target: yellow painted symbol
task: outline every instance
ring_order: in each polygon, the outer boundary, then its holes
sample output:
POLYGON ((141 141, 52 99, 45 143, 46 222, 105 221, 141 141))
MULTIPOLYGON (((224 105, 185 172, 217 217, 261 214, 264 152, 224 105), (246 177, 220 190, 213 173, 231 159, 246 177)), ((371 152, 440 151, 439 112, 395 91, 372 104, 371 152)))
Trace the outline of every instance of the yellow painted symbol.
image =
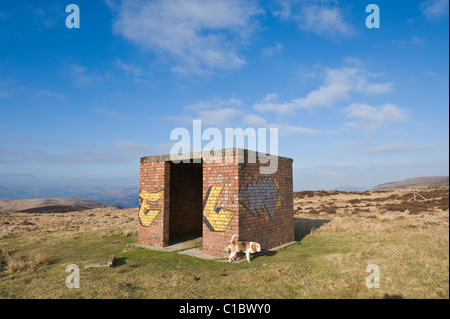
POLYGON ((156 202, 161 198, 163 194, 163 190, 155 192, 149 192, 142 188, 139 195, 141 200, 139 214, 139 219, 142 226, 147 227, 151 225, 161 211, 160 209, 151 209, 152 203, 156 202))
POLYGON ((235 214, 233 211, 225 209, 221 207, 216 207, 221 195, 224 185, 217 184, 210 187, 205 197, 203 212, 203 219, 208 228, 213 231, 220 232, 225 231, 232 219, 235 214))

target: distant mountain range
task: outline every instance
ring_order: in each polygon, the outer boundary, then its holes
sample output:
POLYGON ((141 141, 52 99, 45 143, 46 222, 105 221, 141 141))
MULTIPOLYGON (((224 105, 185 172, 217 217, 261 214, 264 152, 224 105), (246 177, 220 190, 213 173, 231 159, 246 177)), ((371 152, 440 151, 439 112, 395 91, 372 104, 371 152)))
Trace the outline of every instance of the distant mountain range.
POLYGON ((351 192, 361 192, 367 190, 367 189, 362 187, 351 185, 343 185, 333 188, 332 190, 338 191, 351 192))
POLYGON ((33 199, 11 200, 0 200, 0 213, 11 212, 45 213, 58 212, 65 212, 97 208, 114 208, 119 209, 123 207, 117 205, 101 203, 96 201, 76 199, 77 198, 50 198, 46 199, 33 199))
POLYGON ((139 187, 129 187, 85 186, 50 186, 37 188, 26 186, 14 186, 8 187, 4 185, 0 185, 0 200, 42 199, 53 198, 74 198, 118 205, 125 208, 133 208, 138 207, 139 191, 139 187))
POLYGON ((420 188, 432 186, 437 186, 449 184, 449 176, 430 176, 426 177, 422 177, 410 178, 400 181, 387 183, 379 185, 370 189, 371 190, 399 189, 420 188))
MULTIPOLYGON (((73 205, 67 202, 61 205, 53 203, 49 206, 106 207, 101 205, 109 204, 113 207, 134 208, 139 206, 139 187, 133 187, 95 186, 50 186, 37 188, 29 186, 10 186, 0 185, 0 202, 4 202, 4 200, 11 200, 15 201, 29 199, 37 200, 42 199, 76 199, 76 201, 81 201, 85 200, 87 202, 79 202, 73 205), (89 201, 96 202, 90 204, 89 201)), ((409 178, 402 181, 392 182, 379 185, 369 190, 379 190, 403 188, 417 188, 449 184, 449 176, 429 176, 425 177, 409 178)), ((349 185, 343 185, 332 189, 335 190, 353 192, 358 192, 368 190, 361 187, 349 185)), ((0 207, 0 212, 10 208, 15 203, 5 203, 6 207, 0 207)))

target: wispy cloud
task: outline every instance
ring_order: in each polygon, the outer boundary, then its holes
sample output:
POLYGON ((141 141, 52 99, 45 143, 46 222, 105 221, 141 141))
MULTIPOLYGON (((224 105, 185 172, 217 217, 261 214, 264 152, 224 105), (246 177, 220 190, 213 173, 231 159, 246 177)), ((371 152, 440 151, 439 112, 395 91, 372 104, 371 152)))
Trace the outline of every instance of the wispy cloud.
POLYGON ((443 16, 448 15, 449 9, 449 1, 447 0, 429 0, 422 2, 419 4, 419 8, 424 16, 429 20, 433 20, 441 18, 443 16))
POLYGON ((415 36, 410 36, 409 39, 405 40, 392 40, 392 43, 396 45, 402 46, 403 45, 421 45, 425 43, 426 41, 425 39, 415 36))
POLYGON ((278 128, 280 136, 289 136, 295 134, 312 135, 317 134, 324 133, 324 131, 305 127, 297 125, 292 125, 284 122, 270 122, 266 119, 256 114, 247 114, 244 118, 244 122, 252 127, 257 128, 278 128))
POLYGON ((121 113, 116 110, 111 109, 100 106, 99 106, 94 109, 94 112, 99 114, 111 117, 115 117, 119 118, 124 117, 124 114, 121 113))
POLYGON ((17 160, 29 162, 38 162, 50 164, 59 164, 76 163, 80 164, 107 163, 125 163, 131 161, 136 160, 137 156, 142 156, 152 154, 152 150, 150 146, 132 141, 121 140, 114 143, 101 149, 97 147, 93 148, 92 145, 78 145, 58 142, 68 151, 63 153, 61 146, 58 152, 50 152, 46 150, 36 149, 8 148, 0 148, 0 160, 8 161, 13 160, 17 160))
POLYGON ((242 101, 236 98, 223 99, 219 98, 213 98, 202 101, 198 101, 193 104, 183 106, 184 112, 178 115, 165 117, 166 120, 176 121, 182 124, 191 124, 194 119, 202 120, 203 124, 212 126, 221 127, 229 126, 238 115, 242 115, 242 112, 235 107, 242 105, 242 101))
POLYGON ((195 111, 208 110, 215 109, 223 107, 233 107, 242 106, 242 102, 240 99, 232 97, 232 98, 227 99, 217 98, 207 99, 209 100, 198 101, 193 104, 188 105, 184 106, 184 109, 188 111, 195 111))
POLYGON ((80 64, 70 64, 68 67, 68 74, 73 82, 75 86, 81 87, 85 87, 90 85, 95 82, 100 80, 102 77, 99 75, 92 72, 89 72, 87 68, 84 66, 80 64))
POLYGON ((264 48, 261 50, 261 54, 263 58, 269 58, 279 53, 283 50, 283 46, 281 43, 277 42, 274 42, 276 43, 272 46, 269 46, 264 48))
POLYGON ((289 101, 278 102, 278 93, 267 94, 262 101, 254 105, 254 109, 260 112, 267 111, 273 112, 279 115, 285 115, 292 114, 295 110, 302 109, 311 109, 319 107, 330 107, 334 105, 338 102, 350 99, 352 93, 356 93, 368 95, 377 95, 386 93, 392 91, 393 87, 393 83, 371 82, 370 79, 375 76, 363 68, 349 67, 345 67, 338 69, 327 69, 324 83, 317 89, 312 91, 302 98, 295 98, 289 101))
POLYGON ((367 104, 361 104, 353 103, 342 111, 348 118, 354 120, 346 123, 347 126, 365 131, 370 131, 382 127, 386 127, 394 123, 401 123, 408 120, 409 116, 407 111, 391 104, 384 104, 380 106, 371 106, 367 104))
POLYGON ((116 149, 125 151, 135 155, 147 155, 152 154, 152 150, 150 146, 143 144, 135 142, 123 140, 124 141, 119 141, 113 144, 112 147, 116 149))
POLYGON ((125 154, 114 152, 98 150, 90 151, 74 151, 63 154, 53 154, 45 151, 37 150, 29 150, 9 148, 0 148, 0 158, 10 158, 18 160, 33 161, 48 163, 103 163, 123 163, 130 160, 130 156, 125 154))
POLYGON ((38 89, 40 90, 36 90, 35 93, 36 96, 49 97, 61 99, 65 99, 66 97, 66 95, 64 94, 58 93, 45 89, 38 89))
POLYGON ((136 64, 130 63, 126 63, 121 60, 118 58, 116 58, 114 63, 115 67, 125 72, 125 73, 130 75, 136 83, 142 83, 148 85, 150 84, 150 82, 144 79, 143 76, 144 73, 141 67, 137 66, 136 64))
POLYGON ((370 153, 390 153, 407 152, 411 152, 424 150, 437 149, 448 147, 448 143, 427 144, 421 145, 417 145, 409 143, 399 142, 398 143, 384 144, 376 146, 369 147, 365 149, 365 152, 370 153))
POLYGON ((234 97, 227 99, 215 98, 202 101, 197 101, 196 103, 184 106, 185 113, 178 115, 165 117, 165 119, 178 122, 184 125, 192 125, 192 121, 196 119, 201 120, 203 125, 211 126, 219 128, 234 127, 270 128, 278 128, 280 136, 286 136, 294 134, 318 134, 325 131, 303 127, 298 125, 293 125, 286 122, 276 122, 270 121, 258 114, 250 112, 244 107, 243 102, 239 99, 234 97))
POLYGON ((122 1, 118 4, 110 5, 115 14, 113 27, 115 32, 144 49, 170 58, 176 62, 171 71, 183 73, 207 73, 217 70, 239 69, 245 63, 245 58, 238 53, 240 47, 252 33, 256 26, 252 18, 262 13, 254 1, 228 0, 191 0, 185 1, 163 0, 150 1, 136 0, 134 1, 122 1))
POLYGON ((279 9, 274 12, 274 15, 284 19, 291 19, 297 22, 300 29, 305 31, 312 32, 318 35, 327 36, 333 38, 353 35, 355 31, 353 26, 350 22, 346 20, 342 9, 329 1, 313 1, 309 0, 303 1, 297 1, 292 0, 288 1, 279 1, 280 5, 279 9))
POLYGON ((198 112, 194 115, 185 114, 172 116, 167 116, 165 120, 173 120, 178 122, 182 124, 192 124, 192 120, 201 120, 204 125, 213 126, 223 128, 227 126, 230 126, 234 119, 241 113, 238 109, 232 108, 218 108, 211 110, 202 110, 198 112))

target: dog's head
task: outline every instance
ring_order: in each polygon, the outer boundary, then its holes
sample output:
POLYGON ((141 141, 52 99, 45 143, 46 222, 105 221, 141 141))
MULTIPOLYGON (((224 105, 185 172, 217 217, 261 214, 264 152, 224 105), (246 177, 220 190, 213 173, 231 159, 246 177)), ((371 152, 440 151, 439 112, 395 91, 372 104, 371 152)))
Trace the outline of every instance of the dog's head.
POLYGON ((259 243, 255 242, 254 243, 253 241, 252 246, 251 248, 253 252, 259 252, 261 251, 261 247, 259 243))

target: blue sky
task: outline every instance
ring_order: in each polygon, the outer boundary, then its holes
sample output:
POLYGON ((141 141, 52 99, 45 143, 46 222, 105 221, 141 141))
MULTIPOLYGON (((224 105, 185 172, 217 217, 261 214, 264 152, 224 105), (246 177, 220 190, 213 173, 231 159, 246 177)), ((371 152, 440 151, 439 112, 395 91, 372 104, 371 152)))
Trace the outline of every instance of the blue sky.
POLYGON ((170 133, 176 127, 192 128, 192 119, 201 119, 204 127, 279 128, 279 155, 294 158, 294 190, 328 189, 344 185, 367 187, 415 176, 448 175, 449 167, 449 11, 448 0, 392 1, 241 1, 237 0, 139 1, 108 0, 104 1, 22 1, 0 0, 0 185, 6 186, 24 183, 36 185, 107 185, 138 186, 140 156, 168 154, 171 146, 170 133), (366 28, 366 5, 376 3, 380 9, 380 29, 366 28), (80 10, 80 29, 66 28, 66 5, 76 3, 80 10))

